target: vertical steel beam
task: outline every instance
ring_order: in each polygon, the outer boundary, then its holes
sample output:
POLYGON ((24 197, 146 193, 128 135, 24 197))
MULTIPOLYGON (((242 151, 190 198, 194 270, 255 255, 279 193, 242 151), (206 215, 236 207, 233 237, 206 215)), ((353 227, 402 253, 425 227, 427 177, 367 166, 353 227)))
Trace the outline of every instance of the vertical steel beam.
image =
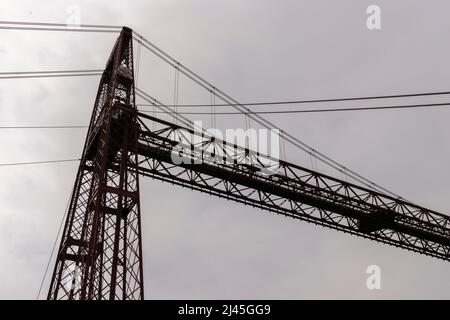
POLYGON ((124 27, 115 44, 101 79, 82 156, 75 183, 47 299, 144 299, 142 260, 141 224, 137 153, 138 141, 138 127, 135 101, 132 30, 124 27))

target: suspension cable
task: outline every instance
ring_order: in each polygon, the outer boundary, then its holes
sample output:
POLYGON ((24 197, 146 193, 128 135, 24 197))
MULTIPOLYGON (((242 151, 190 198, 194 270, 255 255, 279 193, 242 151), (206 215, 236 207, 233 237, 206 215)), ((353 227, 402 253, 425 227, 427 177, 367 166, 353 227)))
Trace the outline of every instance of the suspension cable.
MULTIPOLYGON (((313 148, 294 136, 282 130, 284 137, 288 142, 304 152, 312 152, 317 159, 323 163, 340 172, 343 170, 348 172, 349 176, 355 180, 371 188, 376 191, 386 193, 401 199, 400 196, 381 186, 339 163, 331 158, 313 148)), ((133 31, 134 34, 143 40, 143 47, 173 67, 178 65, 182 73, 200 86, 207 90, 214 86, 212 84, 191 70, 180 63, 141 35, 133 31)), ((217 88, 217 96, 222 100, 228 104, 234 104, 234 108, 241 113, 245 113, 245 109, 243 105, 233 98, 217 88)), ((266 128, 276 128, 280 130, 280 128, 270 121, 250 111, 249 118, 266 128)))

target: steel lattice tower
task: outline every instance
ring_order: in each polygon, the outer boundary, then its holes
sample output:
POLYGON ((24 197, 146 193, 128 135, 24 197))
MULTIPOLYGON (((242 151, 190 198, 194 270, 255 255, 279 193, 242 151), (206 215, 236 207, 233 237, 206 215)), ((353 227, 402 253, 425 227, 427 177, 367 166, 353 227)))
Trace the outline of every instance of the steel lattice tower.
MULTIPOLYGON (((144 299, 139 186, 139 176, 149 177, 296 219, 305 221, 418 253, 450 261, 450 217, 404 200, 285 161, 277 161, 276 170, 264 164, 273 163, 274 159, 241 146, 195 130, 192 126, 176 124, 139 112, 136 107, 133 62, 133 36, 131 28, 123 28, 111 54, 101 79, 73 191, 47 299, 144 299)), ((165 106, 141 90, 136 89, 138 95, 148 102, 158 106, 165 106)))
POLYGON ((143 285, 141 238, 141 225, 137 163, 137 120, 135 103, 133 57, 132 29, 124 28, 117 40, 101 79, 71 200, 48 296, 48 299, 143 299, 144 292, 143 285))

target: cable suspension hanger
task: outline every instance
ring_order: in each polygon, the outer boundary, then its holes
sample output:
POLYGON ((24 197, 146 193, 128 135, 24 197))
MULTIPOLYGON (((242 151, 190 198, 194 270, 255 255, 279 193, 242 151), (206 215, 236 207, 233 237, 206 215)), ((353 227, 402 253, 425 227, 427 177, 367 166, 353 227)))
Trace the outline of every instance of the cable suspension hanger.
MULTIPOLYGON (((340 172, 347 171, 349 176, 355 180, 379 192, 384 192, 399 198, 402 198, 400 196, 394 193, 370 180, 360 175, 322 153, 319 152, 310 146, 289 133, 282 131, 284 137, 288 142, 304 152, 312 152, 317 159, 323 163, 340 172)), ((173 67, 178 64, 181 72, 187 77, 208 91, 214 86, 191 70, 180 63, 162 50, 157 47, 144 37, 134 31, 134 39, 140 38, 143 42, 143 47, 173 67)), ((228 104, 233 104, 233 107, 238 111, 245 114, 245 109, 243 105, 219 89, 216 88, 217 96, 223 101, 228 104)), ((249 114, 249 118, 268 129, 277 128, 275 129, 281 130, 278 126, 257 114, 250 112, 249 114)))

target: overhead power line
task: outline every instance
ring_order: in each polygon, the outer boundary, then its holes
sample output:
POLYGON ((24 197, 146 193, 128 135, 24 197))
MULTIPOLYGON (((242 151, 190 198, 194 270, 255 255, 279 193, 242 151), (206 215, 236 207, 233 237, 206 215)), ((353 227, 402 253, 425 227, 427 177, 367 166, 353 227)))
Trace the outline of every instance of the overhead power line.
POLYGON ((48 71, 30 71, 10 72, 0 72, 0 75, 13 75, 32 74, 48 74, 53 73, 57 74, 64 73, 81 73, 85 72, 88 73, 101 72, 104 70, 98 69, 91 69, 89 70, 68 70, 48 71))
POLYGON ((45 271, 42 279, 40 285, 37 295, 36 300, 38 300, 40 296, 46 277, 50 266, 51 260, 53 256, 60 234, 64 224, 70 203, 71 197, 72 197, 72 193, 70 193, 70 197, 68 199, 65 210, 58 229, 58 232, 54 241, 53 244, 50 256, 46 265, 45 271))
POLYGON ((18 166, 25 165, 47 164, 56 163, 73 162, 81 160, 79 159, 63 159, 61 160, 50 160, 40 161, 24 162, 20 162, 4 163, 0 163, 0 167, 18 166))
MULTIPOLYGON (((330 109, 295 110, 272 111, 258 112, 250 112, 257 114, 280 113, 313 113, 324 112, 347 111, 383 110, 396 109, 421 108, 428 107, 450 106, 450 103, 439 103, 435 104, 428 104, 408 105, 392 106, 370 107, 352 108, 330 109)), ((50 126, 44 125, 42 126, 0 126, 0 130, 3 129, 79 129, 88 128, 88 125, 60 125, 50 126)), ((179 112, 176 114, 181 115, 189 114, 198 115, 211 115, 211 112, 179 112)), ((216 112, 213 114, 220 115, 243 115, 239 112, 216 112)), ((172 114, 170 111, 146 111, 139 110, 139 112, 145 113, 172 114)))
MULTIPOLYGON (((317 99, 301 100, 269 101, 271 102, 251 102, 235 104, 231 103, 227 104, 215 104, 214 106, 224 107, 245 106, 258 106, 279 105, 302 104, 318 103, 335 102, 353 101, 370 100, 382 99, 403 98, 415 97, 428 96, 432 96, 449 95, 450 91, 444 91, 442 92, 433 92, 423 93, 405 94, 391 95, 369 96, 342 98, 317 99)), ((211 107, 211 104, 178 104, 177 107, 195 108, 196 107, 211 107)), ((142 106, 153 106, 153 104, 139 104, 142 106)), ((175 105, 165 105, 168 107, 172 107, 175 105)))
POLYGON ((0 126, 0 129, 71 129, 88 128, 88 126, 86 125, 59 125, 57 126, 0 126))
MULTIPOLYGON (((367 186, 373 190, 383 193, 383 192, 399 198, 401 197, 386 188, 375 183, 343 165, 315 149, 291 134, 283 130, 272 122, 257 114, 248 113, 248 110, 241 103, 213 85, 208 81, 185 66, 141 35, 133 31, 134 35, 133 39, 138 40, 143 47, 169 65, 179 70, 185 76, 209 92, 214 92, 214 95, 227 104, 233 104, 235 109, 243 114, 247 114, 248 118, 266 128, 276 128, 280 130, 280 137, 297 148, 305 152, 328 166, 337 170, 338 172, 345 173, 354 180, 367 186)), ((146 101, 151 103, 155 101, 146 101)))
POLYGON ((0 79, 6 79, 29 78, 38 78, 61 77, 68 77, 91 76, 97 76, 102 74, 104 70, 98 69, 92 69, 90 70, 70 70, 64 71, 60 70, 56 71, 34 71, 26 72, 28 71, 22 72, 0 72, 0 79))
POLYGON ((9 30, 17 30, 38 31, 55 31, 76 32, 83 32, 88 33, 86 32, 97 33, 116 33, 120 32, 120 30, 98 29, 73 28, 55 28, 33 27, 28 27, 6 26, 0 26, 0 29, 9 30))
POLYGON ((79 27, 96 28, 117 29, 121 29, 122 27, 123 26, 113 25, 89 24, 82 24, 78 25, 74 24, 52 23, 27 22, 11 21, 0 21, 0 25, 19 25, 38 26, 57 27, 70 26, 79 27))
MULTIPOLYGON (((324 112, 347 111, 353 111, 376 110, 403 109, 414 108, 434 107, 445 106, 450 106, 450 103, 439 103, 435 104, 425 104, 411 105, 391 106, 371 107, 353 108, 331 109, 323 109, 301 110, 289 110, 277 111, 255 112, 251 112, 257 114, 280 113, 313 113, 324 112)), ((50 126, 44 125, 42 126, 0 126, 0 130, 3 129, 81 129, 88 128, 88 125, 60 125, 50 126)), ((178 112, 177 114, 181 115, 186 114, 207 115, 211 115, 211 112, 178 112)), ((217 112, 213 114, 220 115, 243 115, 239 112, 217 112)), ((145 111, 139 110, 139 112, 145 113, 172 114, 168 111, 145 111)))
POLYGON ((53 78, 58 77, 56 78, 69 77, 73 77, 92 76, 97 76, 102 74, 100 73, 86 73, 82 74, 60 74, 40 75, 36 75, 20 76, 22 75, 16 76, 9 76, 1 77, 0 75, 0 79, 10 79, 29 78, 27 79, 36 78, 53 78))
POLYGON ((86 24, 79 24, 81 25, 73 24, 51 23, 22 22, 16 21, 0 21, 0 29, 11 30, 18 30, 41 31, 56 31, 79 32, 89 32, 112 33, 117 33, 121 31, 121 26, 104 25, 86 24))
MULTIPOLYGON (((307 113, 336 112, 357 111, 379 110, 402 109, 420 108, 431 107, 437 107, 450 106, 450 103, 435 103, 431 104, 425 104, 403 105, 388 106, 368 107, 361 107, 339 108, 316 109, 300 110, 277 110, 255 111, 248 110, 248 114, 284 114, 307 113)), ((211 112, 177 112, 177 114, 192 115, 211 115, 211 112)), ((215 112, 214 115, 242 115, 245 113, 239 112, 215 112)), ((167 113, 162 111, 155 111, 141 110, 141 112, 148 113, 167 113)))
MULTIPOLYGON (((350 177, 376 190, 388 193, 394 196, 399 197, 399 196, 369 180, 351 170, 329 157, 311 147, 296 137, 284 131, 273 123, 257 114, 252 112, 236 100, 224 92, 214 86, 209 82, 182 64, 160 49, 144 37, 134 31, 133 39, 140 40, 142 46, 154 54, 173 67, 178 69, 184 75, 202 87, 210 92, 214 91, 214 95, 223 101, 228 105, 233 105, 236 110, 248 117, 248 121, 252 120, 261 125, 267 128, 279 128, 282 138, 296 147, 304 151, 324 163, 340 172, 345 172, 350 177)), ((72 29, 69 26, 52 28, 48 28, 44 26, 31 26, 11 25, 0 26, 5 29, 28 30, 68 31, 101 32, 119 32, 114 29, 104 29, 98 28, 86 29, 79 26, 72 29)), ((11 77, 53 77, 58 75, 54 74, 44 75, 27 75, 21 76, 19 75, 11 77)), ((84 74, 87 75, 95 75, 93 74, 84 74)), ((63 74, 60 76, 66 76, 63 74)))

